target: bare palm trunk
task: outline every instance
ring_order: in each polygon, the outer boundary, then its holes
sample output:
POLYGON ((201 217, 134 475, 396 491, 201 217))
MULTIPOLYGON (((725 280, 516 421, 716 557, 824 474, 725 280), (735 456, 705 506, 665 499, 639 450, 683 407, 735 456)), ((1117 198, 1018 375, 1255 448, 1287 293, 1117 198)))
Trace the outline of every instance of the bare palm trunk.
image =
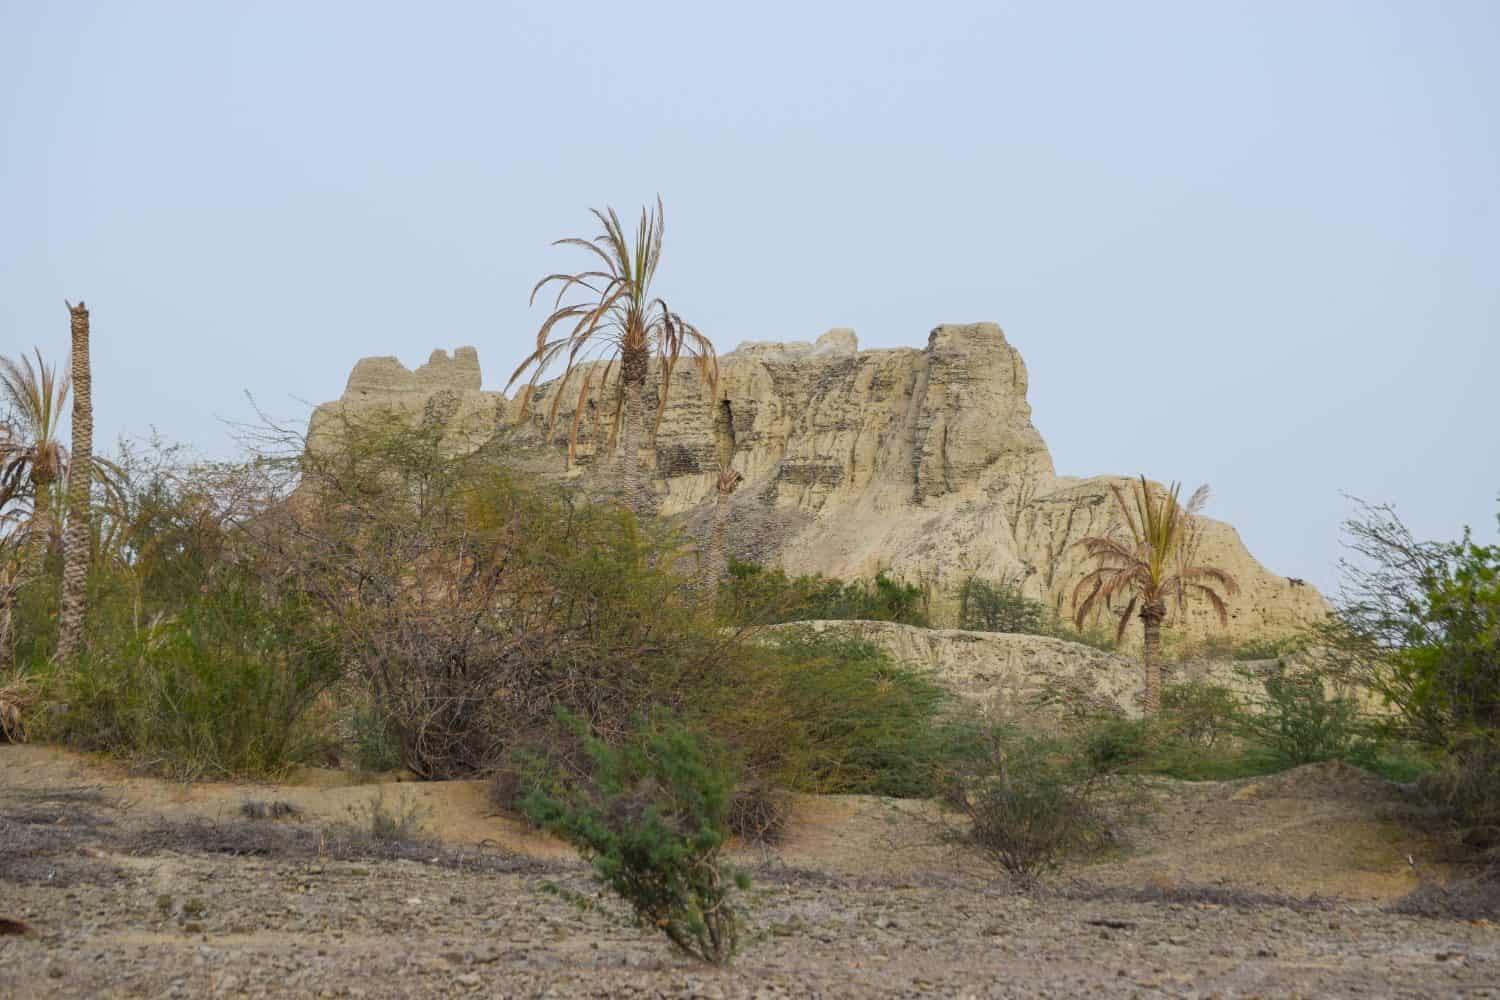
POLYGON ((655 504, 648 478, 650 472, 643 467, 640 452, 640 444, 644 437, 643 393, 648 364, 648 354, 644 351, 629 350, 621 354, 621 377, 625 393, 623 423, 621 438, 621 479, 625 502, 637 515, 643 517, 655 512, 655 504))
POLYGON ((1139 616, 1143 624, 1143 650, 1145 697, 1145 715, 1149 717, 1157 714, 1160 710, 1162 681, 1161 666, 1161 625, 1166 615, 1166 608, 1161 602, 1149 602, 1142 606, 1139 616))
POLYGON ((63 577, 57 657, 62 663, 72 659, 81 651, 86 610, 86 587, 90 554, 90 496, 92 472, 92 418, 89 343, 89 312, 81 301, 77 306, 70 306, 72 343, 71 374, 73 386, 72 449, 67 482, 67 506, 63 543, 63 577))

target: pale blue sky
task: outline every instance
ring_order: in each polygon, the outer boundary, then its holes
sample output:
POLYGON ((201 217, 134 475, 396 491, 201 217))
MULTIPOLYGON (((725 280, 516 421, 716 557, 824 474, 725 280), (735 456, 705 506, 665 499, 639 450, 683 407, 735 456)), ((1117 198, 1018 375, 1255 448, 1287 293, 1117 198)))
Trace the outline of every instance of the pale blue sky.
POLYGON ((392 353, 415 365, 435 346, 478 345, 489 387, 500 387, 541 317, 525 303, 533 280, 573 259, 547 246, 556 236, 593 234, 586 208, 610 203, 632 215, 659 191, 668 205, 667 248, 658 289, 727 350, 744 339, 810 339, 833 325, 855 326, 865 346, 921 345, 938 322, 999 321, 1030 365, 1034 419, 1064 474, 1135 473, 1213 484, 1214 505, 1273 571, 1331 584, 1344 491, 1395 504, 1420 533, 1451 538, 1467 523, 1493 538, 1500 479, 1500 9, 1494 2, 782 3, 100 3, 0 1, 0 354, 40 345, 55 359, 66 352, 65 298, 86 297, 93 311, 97 431, 105 439, 155 428, 213 455, 229 448, 217 417, 246 417, 245 389, 283 416, 338 395, 357 356, 392 353))

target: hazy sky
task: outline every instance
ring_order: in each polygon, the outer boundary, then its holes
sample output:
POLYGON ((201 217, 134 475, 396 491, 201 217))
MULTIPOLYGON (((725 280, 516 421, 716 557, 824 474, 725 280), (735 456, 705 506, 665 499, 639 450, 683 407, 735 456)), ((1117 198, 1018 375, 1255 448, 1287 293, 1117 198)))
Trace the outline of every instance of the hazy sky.
POLYGON ((727 350, 745 339, 811 339, 832 326, 854 326, 864 346, 920 346, 939 322, 998 321, 1028 361, 1035 421, 1063 474, 1136 473, 1213 485, 1212 515, 1230 520, 1271 570, 1330 584, 1346 492, 1394 504, 1421 534, 1452 538, 1466 522, 1493 539, 1500 482, 1500 3, 1478 2, 796 3, 97 3, 0 0, 0 353, 66 354, 65 298, 86 298, 93 312, 96 427, 101 441, 154 428, 214 455, 231 447, 218 418, 247 416, 244 390, 285 417, 337 396, 358 356, 393 353, 414 366, 436 346, 478 345, 488 387, 500 388, 542 316, 525 298, 542 273, 577 262, 548 241, 594 231, 586 208, 612 203, 630 216, 660 191, 669 217, 659 290, 727 350))

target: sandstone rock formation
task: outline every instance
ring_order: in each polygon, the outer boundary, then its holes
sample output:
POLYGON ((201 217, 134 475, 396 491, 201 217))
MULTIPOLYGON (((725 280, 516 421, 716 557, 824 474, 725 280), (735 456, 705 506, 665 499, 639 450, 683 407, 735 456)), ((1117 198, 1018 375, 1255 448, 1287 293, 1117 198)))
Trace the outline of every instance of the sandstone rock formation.
MULTIPOLYGON (((721 358, 720 398, 710 400, 691 365, 678 366, 651 460, 663 514, 701 524, 713 502, 718 454, 728 454, 745 481, 736 494, 729 536, 730 551, 783 565, 789 572, 868 577, 879 571, 932 586, 937 620, 953 620, 955 591, 967 575, 1018 582, 1025 593, 1067 612, 1072 588, 1087 563, 1074 542, 1117 527, 1109 477, 1077 478, 1057 475, 1043 439, 1031 422, 1025 363, 996 324, 939 325, 925 347, 859 351, 853 330, 833 329, 813 343, 747 343, 721 358)), ((443 417, 446 442, 456 449, 499 447, 534 470, 569 476, 588 475, 605 449, 611 399, 591 400, 577 429, 577 446, 570 460, 568 445, 581 378, 541 385, 528 402, 481 390, 475 349, 461 347, 451 359, 441 351, 414 373, 389 358, 360 361, 341 400, 317 409, 309 436, 316 439, 320 422, 338 413, 379 406, 443 417), (547 418, 555 393, 564 393, 559 417, 548 431, 547 418)), ((1270 573, 1249 554, 1231 525, 1208 520, 1201 555, 1236 575, 1243 589, 1231 602, 1230 638, 1282 635, 1321 615, 1327 605, 1314 588, 1270 573)), ((1180 631, 1194 637, 1220 632, 1205 607, 1188 612, 1180 631)), ((658 371, 647 386, 648 412, 659 397, 658 371)))

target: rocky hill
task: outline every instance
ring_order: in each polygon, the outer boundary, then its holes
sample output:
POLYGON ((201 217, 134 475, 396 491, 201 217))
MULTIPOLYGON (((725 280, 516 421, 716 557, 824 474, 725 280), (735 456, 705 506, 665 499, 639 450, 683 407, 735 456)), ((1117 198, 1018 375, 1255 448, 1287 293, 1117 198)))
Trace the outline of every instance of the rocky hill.
MULTIPOLYGON (((663 514, 700 525, 713 499, 718 455, 727 455, 745 480, 734 497, 730 550, 798 572, 866 578, 880 571, 933 586, 935 616, 951 621, 956 587, 970 574, 1019 582, 1024 592, 1064 610, 1086 561, 1074 544, 1080 538, 1109 531, 1117 522, 1107 477, 1058 476, 1043 438, 1031 422, 1026 365, 996 324, 939 325, 925 347, 860 351, 853 330, 833 329, 813 343, 746 343, 721 358, 720 398, 711 400, 690 365, 677 368, 651 460, 663 514)), ((600 418, 609 405, 590 403, 569 457, 570 415, 583 380, 544 383, 528 401, 482 390, 477 351, 463 346, 451 357, 441 350, 413 373, 393 358, 368 358, 357 363, 342 398, 315 411, 309 437, 316 444, 321 423, 337 415, 383 406, 443 420, 446 442, 456 450, 496 447, 540 474, 589 477, 608 421, 600 418), (547 417, 556 392, 565 393, 560 416, 548 433, 547 417)), ((1327 603, 1311 585, 1273 574, 1254 559, 1230 524, 1208 520, 1201 549, 1204 560, 1233 572, 1243 589, 1231 602, 1231 639, 1281 635, 1322 614, 1327 603)), ((1181 631, 1191 637, 1216 633, 1218 624, 1201 608, 1189 613, 1181 631)), ((655 407, 659 373, 653 371, 646 402, 655 407)))

